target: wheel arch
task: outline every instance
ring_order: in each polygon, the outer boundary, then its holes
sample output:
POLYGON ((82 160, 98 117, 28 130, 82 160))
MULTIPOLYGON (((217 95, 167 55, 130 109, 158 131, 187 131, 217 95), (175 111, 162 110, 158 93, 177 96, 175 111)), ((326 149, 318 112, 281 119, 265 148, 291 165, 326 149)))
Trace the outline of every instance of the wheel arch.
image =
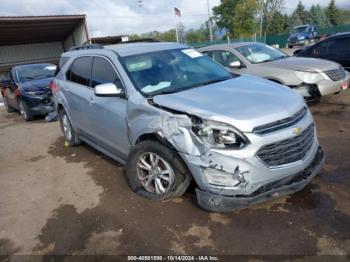
POLYGON ((271 77, 267 77, 266 79, 270 81, 274 82, 278 84, 284 85, 284 83, 279 79, 271 77))
POLYGON ((62 111, 60 110, 64 110, 64 107, 62 103, 59 103, 56 108, 57 108, 57 112, 62 111))
POLYGON ((136 145, 139 143, 147 140, 159 142, 160 143, 177 152, 177 151, 173 145, 166 139, 163 137, 158 133, 147 133, 139 136, 136 140, 135 145, 136 145))

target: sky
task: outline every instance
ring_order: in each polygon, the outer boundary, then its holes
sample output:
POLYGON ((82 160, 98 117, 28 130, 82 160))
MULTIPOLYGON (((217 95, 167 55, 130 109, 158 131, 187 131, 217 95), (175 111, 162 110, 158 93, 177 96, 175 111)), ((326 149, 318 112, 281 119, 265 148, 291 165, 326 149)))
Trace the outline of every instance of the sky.
MULTIPOLYGON (((138 0, 1 0, 0 15, 5 16, 40 15, 82 14, 87 14, 87 20, 90 33, 93 37, 104 36, 130 34, 154 31, 164 31, 175 27, 176 22, 174 14, 174 8, 175 6, 181 10, 183 16, 176 21, 183 23, 187 29, 199 27, 208 17, 207 0, 143 0, 143 6, 139 7, 138 0)), ((285 12, 290 13, 294 10, 299 0, 285 0, 285 12)), ((304 0, 303 3, 308 8, 313 4, 327 5, 330 0, 304 0)), ((337 0, 338 6, 347 6, 350 8, 349 0, 337 0)), ((221 0, 209 0, 210 6, 212 7, 219 4, 221 0)))

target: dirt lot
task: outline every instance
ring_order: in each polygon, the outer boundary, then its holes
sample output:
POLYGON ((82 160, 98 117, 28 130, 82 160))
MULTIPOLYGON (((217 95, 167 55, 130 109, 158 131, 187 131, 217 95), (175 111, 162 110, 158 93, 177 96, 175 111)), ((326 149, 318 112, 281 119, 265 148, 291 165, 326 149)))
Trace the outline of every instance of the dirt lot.
POLYGON ((228 255, 232 254, 269 255, 275 254, 290 255, 350 255, 350 249, 350 106, 350 91, 311 106, 317 123, 320 141, 327 153, 327 161, 320 175, 304 190, 292 196, 232 213, 224 214, 208 213, 197 207, 193 188, 182 197, 175 200, 160 203, 147 200, 137 196, 127 186, 124 167, 103 156, 86 145, 74 148, 66 148, 57 123, 45 123, 42 119, 27 124, 22 121, 18 114, 7 114, 0 106, 0 255, 21 254, 141 254, 145 255, 186 254, 201 255, 205 254, 228 255))

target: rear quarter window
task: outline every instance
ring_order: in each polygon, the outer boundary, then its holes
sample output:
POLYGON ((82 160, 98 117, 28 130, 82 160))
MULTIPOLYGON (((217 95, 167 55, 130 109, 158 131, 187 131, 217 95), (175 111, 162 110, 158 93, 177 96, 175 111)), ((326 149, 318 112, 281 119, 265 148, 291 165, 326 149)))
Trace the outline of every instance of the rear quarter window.
POLYGON ((66 74, 66 76, 67 80, 78 84, 86 86, 90 86, 91 78, 92 62, 93 58, 91 57, 79 57, 74 60, 66 74))

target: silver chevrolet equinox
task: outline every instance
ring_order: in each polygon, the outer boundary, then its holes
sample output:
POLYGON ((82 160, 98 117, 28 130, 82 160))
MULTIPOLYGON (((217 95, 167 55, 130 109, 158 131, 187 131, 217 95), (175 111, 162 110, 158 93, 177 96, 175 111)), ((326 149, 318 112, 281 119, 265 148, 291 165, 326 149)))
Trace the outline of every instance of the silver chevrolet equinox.
POLYGON ((324 161, 324 154, 318 142, 314 121, 302 97, 289 88, 255 76, 238 76, 228 72, 225 68, 188 46, 174 43, 143 43, 139 42, 108 46, 93 45, 74 48, 62 55, 59 66, 59 72, 51 84, 62 130, 69 145, 74 146, 83 141, 115 160, 127 165, 126 172, 130 186, 136 193, 150 199, 161 200, 182 196, 194 178, 196 186, 197 201, 202 208, 212 211, 223 212, 245 207, 251 204, 292 193, 301 190, 317 175, 324 161))

